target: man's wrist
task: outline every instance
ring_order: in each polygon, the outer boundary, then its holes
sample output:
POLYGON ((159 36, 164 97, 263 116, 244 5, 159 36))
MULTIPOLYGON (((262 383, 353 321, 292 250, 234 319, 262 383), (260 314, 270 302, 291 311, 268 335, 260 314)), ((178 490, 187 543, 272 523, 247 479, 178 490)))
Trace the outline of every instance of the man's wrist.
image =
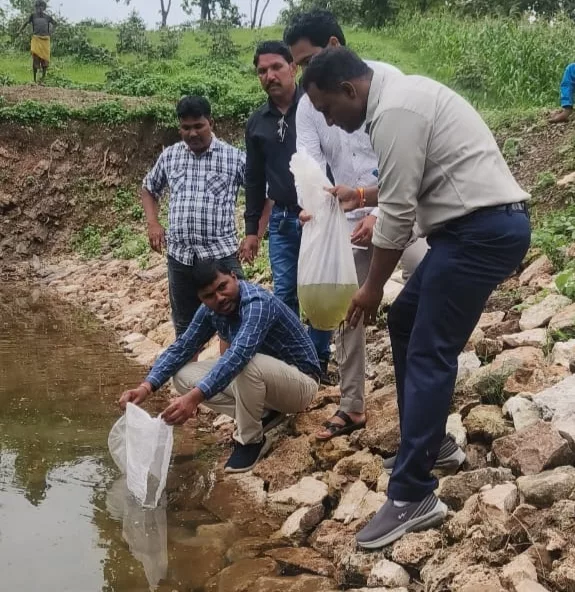
POLYGON ((146 381, 144 381, 140 386, 140 388, 142 388, 146 390, 147 392, 147 396, 151 395, 154 391, 154 387, 153 386, 150 382, 146 381))
POLYGON ((194 388, 186 394, 195 402, 198 404, 203 402, 205 399, 205 397, 203 393, 198 387, 194 387, 194 388))

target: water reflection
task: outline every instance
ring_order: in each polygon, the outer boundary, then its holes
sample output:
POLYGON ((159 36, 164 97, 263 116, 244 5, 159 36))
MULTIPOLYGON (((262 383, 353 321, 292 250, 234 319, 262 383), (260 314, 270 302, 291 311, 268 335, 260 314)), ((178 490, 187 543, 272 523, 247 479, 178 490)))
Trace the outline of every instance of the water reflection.
POLYGON ((160 581, 167 577, 168 561, 166 499, 164 495, 156 509, 143 509, 128 491, 125 475, 114 482, 107 494, 106 507, 109 514, 112 518, 122 523, 122 535, 135 559, 142 563, 150 589, 155 590, 160 581))

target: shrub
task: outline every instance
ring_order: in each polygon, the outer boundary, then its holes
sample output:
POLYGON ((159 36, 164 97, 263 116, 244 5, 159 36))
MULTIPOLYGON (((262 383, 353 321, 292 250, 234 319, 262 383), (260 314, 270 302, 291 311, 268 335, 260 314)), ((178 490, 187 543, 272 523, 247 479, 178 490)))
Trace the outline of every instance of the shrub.
POLYGON ((117 53, 122 54, 127 53, 148 54, 151 49, 151 45, 147 37, 145 23, 136 11, 133 11, 129 17, 120 23, 118 30, 117 53))

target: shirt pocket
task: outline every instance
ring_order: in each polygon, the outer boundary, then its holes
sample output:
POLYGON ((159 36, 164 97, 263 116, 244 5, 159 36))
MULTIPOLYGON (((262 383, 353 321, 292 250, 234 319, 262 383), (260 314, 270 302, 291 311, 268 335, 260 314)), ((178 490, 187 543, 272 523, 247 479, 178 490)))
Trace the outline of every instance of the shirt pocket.
POLYGON ((231 197, 234 201, 234 196, 230 190, 232 181, 231 177, 227 174, 223 173, 209 172, 206 175, 205 186, 207 195, 215 201, 224 204, 231 197))
POLYGON ((177 169, 172 171, 169 177, 169 189, 171 195, 176 195, 182 192, 182 190, 186 182, 186 169, 177 169))

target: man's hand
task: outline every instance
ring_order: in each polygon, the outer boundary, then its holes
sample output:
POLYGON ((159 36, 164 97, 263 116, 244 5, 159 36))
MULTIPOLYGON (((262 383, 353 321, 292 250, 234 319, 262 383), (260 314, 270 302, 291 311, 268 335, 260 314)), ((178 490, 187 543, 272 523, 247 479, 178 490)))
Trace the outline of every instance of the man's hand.
POLYGON ((152 222, 148 224, 148 232, 149 242, 152 249, 157 252, 161 254, 163 249, 166 243, 165 238, 165 230, 162 225, 158 222, 152 222))
POLYGON ((351 236, 351 243, 356 246, 368 247, 371 243, 373 233, 373 229, 377 221, 377 217, 373 215, 368 215, 357 224, 351 236))
POLYGON ((303 226, 304 225, 312 219, 313 217, 310 213, 305 210, 301 210, 298 217, 301 225, 303 226))
POLYGON ((351 211, 360 207, 360 198, 358 192, 353 188, 342 185, 338 185, 331 188, 326 188, 326 190, 338 199, 344 211, 351 211))
POLYGON ((197 416, 199 403, 200 404, 204 399, 202 392, 199 389, 195 388, 188 393, 173 400, 173 402, 166 408, 162 414, 162 419, 169 425, 182 425, 189 419, 197 416))
POLYGON ((259 240, 258 236, 254 235, 247 235, 243 240, 240 246, 240 250, 239 257, 241 261, 250 264, 252 264, 258 255, 259 249, 259 240))
POLYGON ((151 393, 152 391, 151 385, 148 383, 144 383, 138 387, 138 388, 126 391, 122 394, 119 403, 121 409, 125 410, 127 403, 132 403, 138 405, 142 404, 151 393))
POLYGON ((383 297, 383 286, 381 289, 373 288, 366 283, 353 297, 346 318, 347 323, 353 328, 357 327, 362 321, 362 316, 365 325, 374 324, 375 322, 379 306, 383 297))

